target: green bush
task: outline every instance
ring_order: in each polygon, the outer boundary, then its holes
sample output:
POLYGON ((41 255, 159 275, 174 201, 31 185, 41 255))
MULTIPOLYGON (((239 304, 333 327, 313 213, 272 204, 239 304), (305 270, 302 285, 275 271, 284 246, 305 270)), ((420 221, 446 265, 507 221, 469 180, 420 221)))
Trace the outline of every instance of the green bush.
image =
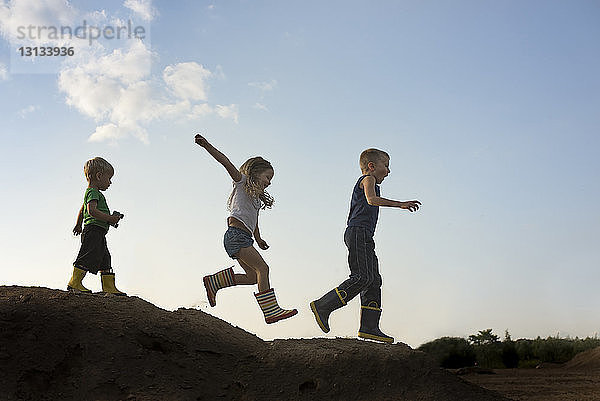
POLYGON ((483 345, 478 345, 474 346, 476 357, 477 364, 481 367, 490 368, 492 369, 505 367, 502 360, 502 354, 503 346, 501 342, 497 342, 495 343, 490 343, 483 345))
POLYGON ((418 350, 425 352, 435 358, 440 366, 446 368, 457 368, 473 366, 475 362, 475 353, 472 345, 468 341, 463 338, 455 337, 443 337, 430 342, 429 342, 420 346, 418 350))
POLYGON ((518 367, 529 368, 534 367, 543 362, 558 363, 565 363, 579 353, 600 346, 600 339, 596 337, 581 339, 561 338, 557 336, 543 339, 539 337, 533 340, 529 339, 519 339, 514 341, 510 338, 510 334, 506 331, 504 341, 499 341, 498 336, 492 333, 492 329, 487 329, 469 337, 470 342, 464 338, 454 337, 443 337, 421 345, 418 349, 432 355, 438 362, 440 366, 447 368, 457 368, 471 366, 477 363, 480 367, 493 368, 513 368, 518 367))
POLYGON ((518 367, 519 363, 519 355, 516 346, 514 342, 509 340, 504 340, 502 347, 501 357, 504 367, 509 368, 514 368, 518 367))

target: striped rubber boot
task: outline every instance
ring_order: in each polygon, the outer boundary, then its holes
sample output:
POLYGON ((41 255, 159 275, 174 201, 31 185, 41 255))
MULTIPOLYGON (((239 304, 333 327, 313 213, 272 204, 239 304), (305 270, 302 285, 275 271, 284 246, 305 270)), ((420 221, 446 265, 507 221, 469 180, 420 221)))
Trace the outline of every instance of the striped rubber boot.
POLYGON ((75 267, 74 268, 73 273, 71 278, 68 284, 67 289, 69 291, 77 293, 90 293, 92 291, 83 286, 82 281, 88 271, 75 267))
POLYGON ((274 289, 270 289, 259 293, 254 294, 265 317, 266 324, 276 323, 277 321, 289 318, 297 314, 297 309, 287 310, 283 309, 278 305, 274 291, 274 289))
POLYGON ((235 280, 233 269, 234 268, 230 267, 216 273, 212 275, 206 276, 203 279, 204 284, 206 291, 208 300, 211 307, 216 306, 216 294, 218 290, 224 288, 236 285, 235 280))
POLYGON ((377 307, 377 302, 370 302, 375 306, 369 306, 361 305, 361 322, 360 329, 358 333, 358 337, 387 343, 394 343, 394 338, 383 333, 379 328, 379 322, 381 314, 381 309, 377 307))

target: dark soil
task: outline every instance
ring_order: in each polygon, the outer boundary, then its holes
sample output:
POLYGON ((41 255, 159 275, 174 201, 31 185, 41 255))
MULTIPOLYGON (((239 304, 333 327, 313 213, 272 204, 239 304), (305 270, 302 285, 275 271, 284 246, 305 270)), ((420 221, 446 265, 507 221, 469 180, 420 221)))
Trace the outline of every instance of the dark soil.
POLYGON ((514 400, 521 401, 600 401, 600 372, 578 369, 554 368, 543 368, 541 369, 496 369, 492 375, 469 374, 461 377, 473 383, 498 392, 514 400))
POLYGON ((352 339, 311 339, 266 341, 201 311, 183 308, 173 312, 163 310, 139 298, 78 294, 44 288, 16 287, 0 287, 0 400, 7 400, 250 400, 365 400, 498 401, 507 399, 495 392, 481 388, 437 367, 426 355, 400 343, 388 345, 352 339))
POLYGON ((502 369, 492 370, 493 375, 468 374, 463 377, 467 380, 483 387, 497 391, 510 398, 520 401, 596 401, 600 400, 600 347, 577 354, 571 361, 564 364, 541 364, 537 369, 502 369))
MULTIPOLYGON (((600 347, 592 349, 579 353, 568 362, 564 366, 565 369, 576 371, 592 371, 596 372, 600 374, 600 347)), ((600 398, 600 391, 599 396, 600 398)))

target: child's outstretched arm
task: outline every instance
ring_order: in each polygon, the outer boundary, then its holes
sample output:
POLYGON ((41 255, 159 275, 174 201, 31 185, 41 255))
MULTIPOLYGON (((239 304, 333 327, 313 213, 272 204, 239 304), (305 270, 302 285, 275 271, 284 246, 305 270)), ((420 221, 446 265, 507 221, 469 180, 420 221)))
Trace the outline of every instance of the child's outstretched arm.
POLYGON ((362 182, 366 199, 368 204, 374 206, 379 206, 394 207, 408 210, 411 212, 417 211, 421 204, 418 200, 408 201, 397 201, 384 198, 376 195, 375 187, 376 181, 375 177, 371 176, 366 176, 362 182))
POLYGON ((235 183, 241 181, 242 176, 240 172, 223 153, 218 150, 207 141, 204 137, 199 134, 195 134, 195 143, 196 143, 206 149, 210 155, 221 164, 223 165, 235 183))
POLYGON ((75 227, 73 229, 73 233, 74 235, 78 235, 82 233, 83 218, 84 206, 85 205, 82 205, 79 211, 75 227))

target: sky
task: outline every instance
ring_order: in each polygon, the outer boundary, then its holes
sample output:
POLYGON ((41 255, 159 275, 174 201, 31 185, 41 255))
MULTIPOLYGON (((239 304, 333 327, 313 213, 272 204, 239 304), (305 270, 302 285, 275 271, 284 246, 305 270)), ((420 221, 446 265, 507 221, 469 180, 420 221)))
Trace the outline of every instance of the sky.
MULTIPOLYGON (((371 146, 389 152, 391 173, 380 186, 384 198, 422 201, 419 212, 381 208, 375 239, 383 282, 381 330, 414 347, 442 336, 466 336, 491 327, 501 337, 507 329, 513 338, 594 336, 599 332, 600 232, 600 158, 600 2, 594 1, 342 1, 0 0, 0 182, 3 188, 0 200, 0 285, 39 286, 65 290, 80 243, 72 232, 87 184, 83 172, 84 161, 99 155, 116 168, 112 186, 105 192, 109 206, 126 216, 107 236, 118 288, 168 310, 194 307, 264 338, 354 337, 359 327, 359 297, 331 315, 331 332, 324 336, 315 322, 308 304, 344 281, 349 272, 343 238, 352 187, 360 175, 358 154, 371 146), (268 264, 280 306, 299 309, 297 317, 266 326, 250 285, 220 290, 215 309, 208 306, 201 277, 230 266, 242 272, 222 246, 231 181, 225 170, 192 140, 198 132, 238 165, 257 154, 271 161, 276 172, 269 191, 276 199, 272 209, 260 212, 259 227, 270 248, 261 252, 268 264), (26 57, 26 47, 72 48, 73 55, 26 57), (65 28, 79 29, 79 37, 63 35, 65 28)), ((99 276, 87 275, 83 285, 100 292, 99 276)))

